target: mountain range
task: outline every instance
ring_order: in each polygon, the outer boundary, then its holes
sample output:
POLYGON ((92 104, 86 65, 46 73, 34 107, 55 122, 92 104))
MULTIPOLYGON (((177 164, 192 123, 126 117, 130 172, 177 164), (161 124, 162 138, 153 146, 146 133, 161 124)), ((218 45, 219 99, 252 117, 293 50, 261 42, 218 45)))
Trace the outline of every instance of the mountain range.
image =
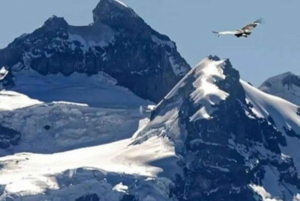
POLYGON ((20 36, 0 51, 0 95, 0 200, 45 201, 193 201, 203 200, 208 201, 222 200, 273 201, 300 200, 300 156, 297 151, 300 144, 300 121, 299 76, 289 72, 269 78, 258 89, 240 78, 240 74, 228 58, 222 59, 214 55, 209 55, 191 68, 177 50, 176 45, 170 38, 154 30, 128 6, 117 0, 101 0, 93 11, 93 22, 85 26, 71 26, 61 17, 54 16, 45 21, 44 25, 31 33, 20 36))

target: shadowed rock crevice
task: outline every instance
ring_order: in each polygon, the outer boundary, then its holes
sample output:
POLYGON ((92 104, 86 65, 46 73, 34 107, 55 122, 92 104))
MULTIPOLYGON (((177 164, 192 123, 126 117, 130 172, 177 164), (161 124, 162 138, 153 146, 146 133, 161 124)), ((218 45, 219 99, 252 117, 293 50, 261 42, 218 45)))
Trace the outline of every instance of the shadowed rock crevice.
POLYGON ((0 126, 0 150, 2 149, 6 149, 10 147, 10 146, 14 146, 18 145, 21 139, 21 133, 10 128, 5 127, 1 125, 0 126))

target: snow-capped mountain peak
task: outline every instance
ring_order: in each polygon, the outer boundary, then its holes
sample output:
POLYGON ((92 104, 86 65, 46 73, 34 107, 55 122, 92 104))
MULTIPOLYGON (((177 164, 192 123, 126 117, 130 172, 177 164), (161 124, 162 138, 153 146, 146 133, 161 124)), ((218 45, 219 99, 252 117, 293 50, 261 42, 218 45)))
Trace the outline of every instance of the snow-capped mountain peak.
POLYGON ((201 109, 194 114, 191 118, 191 120, 196 120, 199 118, 210 118, 210 114, 212 109, 211 106, 220 102, 220 100, 224 100, 229 94, 218 88, 215 84, 216 81, 224 80, 226 76, 223 74, 224 68, 226 64, 226 60, 213 60, 213 57, 207 57, 200 62, 186 75, 184 79, 183 79, 172 89, 170 93, 166 95, 165 99, 169 99, 171 98, 180 91, 186 89, 182 89, 183 87, 192 86, 194 87, 194 91, 190 95, 195 105, 202 105, 201 109), (191 77, 196 79, 190 79, 191 77))
POLYGON ((95 26, 98 24, 104 24, 108 25, 114 29, 118 31, 126 30, 127 31, 132 34, 140 33, 144 33, 145 35, 145 29, 149 29, 150 28, 141 17, 139 17, 133 9, 122 2, 118 0, 100 0, 100 1, 96 7, 93 11, 93 21, 95 21, 91 24, 95 26))
MULTIPOLYGON (((299 107, 281 98, 273 96, 259 90, 240 79, 239 73, 232 65, 229 59, 221 59, 215 56, 209 56, 188 72, 156 106, 149 120, 146 114, 140 113, 137 107, 127 108, 92 108, 76 105, 65 105, 65 103, 39 103, 28 108, 21 108, 15 111, 2 111, 2 129, 9 134, 4 136, 5 142, 10 140, 12 145, 11 152, 32 149, 29 143, 39 142, 34 148, 34 153, 8 155, 0 158, 0 190, 4 188, 2 197, 16 197, 20 195, 31 200, 55 199, 76 200, 107 200, 112 201, 137 200, 188 201, 205 199, 209 201, 220 200, 248 200, 255 201, 278 200, 299 200, 300 188, 300 158, 297 150, 300 145, 300 124, 299 107), (42 127, 36 125, 37 118, 41 123, 42 127), (49 169, 43 168, 45 163, 49 169), (20 140, 19 146, 16 140, 20 140)), ((114 85, 113 79, 105 80, 104 84, 119 91, 114 85)))
POLYGON ((128 6, 124 3, 118 0, 100 0, 100 1, 96 7, 93 11, 93 19, 95 24, 98 21, 103 21, 104 18, 108 17, 109 12, 111 18, 117 17, 121 15, 127 15, 131 17, 138 17, 138 15, 128 6))
POLYGON ((75 72, 90 75, 94 75, 102 71, 117 80, 118 84, 130 90, 137 95, 145 99, 155 102, 159 102, 166 93, 190 70, 190 67, 178 52, 175 44, 169 37, 159 33, 151 28, 144 20, 135 13, 133 9, 116 0, 101 0, 93 10, 94 22, 85 26, 77 26, 69 25, 63 17, 52 16, 39 28, 28 34, 24 34, 16 39, 5 48, 0 50, 0 66, 4 66, 15 74, 25 70, 32 69, 45 76, 52 74, 62 73, 66 77, 71 75, 75 72))
POLYGON ((300 146, 299 134, 300 130, 300 117, 298 113, 298 106, 280 98, 264 93, 240 79, 238 71, 234 69, 228 59, 222 60, 216 57, 208 57, 203 60, 182 79, 164 98, 153 111, 151 119, 147 126, 136 135, 134 144, 139 144, 145 142, 155 136, 166 137, 174 144, 177 156, 182 160, 178 163, 183 172, 175 172, 175 186, 172 191, 181 200, 199 200, 203 199, 210 200, 266 200, 270 199, 281 200, 296 200, 300 190, 298 174, 300 173, 300 162, 296 147, 300 146))
POLYGON ((263 82, 259 87, 259 89, 263 91, 272 95, 280 97, 289 101, 297 105, 300 105, 300 76, 297 75, 291 72, 286 72, 272 77, 263 82))

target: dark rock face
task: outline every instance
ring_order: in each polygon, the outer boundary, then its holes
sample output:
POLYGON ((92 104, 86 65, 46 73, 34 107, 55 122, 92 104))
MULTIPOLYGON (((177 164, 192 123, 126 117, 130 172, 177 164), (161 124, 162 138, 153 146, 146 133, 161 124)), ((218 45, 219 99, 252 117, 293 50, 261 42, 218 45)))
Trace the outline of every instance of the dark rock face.
MULTIPOLYGON (((275 84, 279 84, 284 87, 285 86, 287 86, 290 90, 293 86, 294 85, 299 88, 300 88, 300 76, 294 74, 290 72, 289 72, 276 76, 274 78, 278 77, 277 81, 280 82, 275 84), (279 78, 280 77, 282 78, 279 78)), ((266 80, 260 87, 267 86, 265 87, 271 88, 273 85, 270 80, 266 80)), ((272 78, 269 79, 272 79, 273 77, 272 78)))
POLYGON ((124 195, 122 199, 119 201, 139 201, 132 195, 124 195))
POLYGON ((1 70, 0 69, 0 90, 4 88, 6 89, 10 89, 10 88, 14 87, 14 77, 11 71, 7 71, 3 66, 1 70), (3 71, 2 73, 1 71, 2 69, 3 71))
POLYGON ((87 26, 71 26, 61 17, 54 16, 45 21, 44 25, 30 34, 23 35, 17 38, 4 49, 0 50, 0 66, 5 66, 16 72, 27 68, 31 68, 43 75, 61 73, 68 76, 75 72, 84 73, 90 75, 103 71, 117 80, 118 84, 127 88, 140 97, 156 102, 160 101, 167 92, 190 70, 190 67, 177 51, 176 45, 167 36, 160 34, 154 30, 148 25, 130 8, 123 5, 113 0, 102 0, 93 11, 94 22, 87 26))
MULTIPOLYGON (((80 197, 75 200, 76 201, 100 201, 100 199, 97 194, 87 194, 89 195, 85 195, 80 197)), ((137 200, 136 200, 134 196, 130 195, 124 195, 122 199, 119 201, 139 201, 137 200)))
POLYGON ((289 88, 293 86, 291 85, 294 85, 298 87, 299 89, 300 87, 300 77, 294 74, 291 74, 287 76, 283 79, 282 78, 282 83, 283 85, 287 85, 288 87, 289 88))
POLYGON ((21 138, 21 134, 19 132, 9 128, 5 127, 1 125, 0 126, 0 149, 6 149, 10 147, 10 146, 14 146, 18 145, 21 138))
MULTIPOLYGON (((183 176, 177 175, 175 181, 175 186, 172 190, 172 194, 177 196, 179 200, 197 201, 200 200, 210 201, 221 200, 244 200, 251 201, 262 200, 261 196, 256 193, 251 186, 264 186, 263 180, 267 177, 268 181, 270 172, 278 173, 278 182, 282 187, 282 192, 278 192, 281 198, 292 195, 291 191, 285 184, 293 186, 299 190, 300 188, 300 180, 292 158, 283 159, 282 154, 281 147, 286 147, 287 143, 284 135, 276 129, 274 122, 270 116, 268 120, 256 116, 251 109, 253 106, 249 103, 247 103, 244 89, 239 80, 240 79, 238 71, 233 68, 229 60, 225 60, 225 64, 222 68, 225 78, 220 80, 216 79, 215 84, 221 90, 229 94, 227 98, 216 105, 211 105, 215 109, 208 119, 202 118, 195 120, 190 120, 194 113, 199 111, 203 105, 195 103, 190 94, 196 90, 193 84, 197 78, 195 71, 188 75, 182 86, 178 89, 176 94, 166 98, 162 103, 157 106, 152 115, 152 120, 159 114, 167 108, 171 108, 178 100, 182 101, 178 109, 178 124, 182 125, 186 135, 184 142, 184 149, 176 152, 181 156, 182 161, 179 165, 184 172, 183 176)), ((288 131, 290 136, 298 136, 293 131, 288 131)), ((219 59, 215 57, 208 57, 212 60, 218 61, 219 59)))
POLYGON ((96 195, 98 194, 91 194, 83 196, 82 196, 76 199, 75 201, 100 201, 100 198, 96 195))

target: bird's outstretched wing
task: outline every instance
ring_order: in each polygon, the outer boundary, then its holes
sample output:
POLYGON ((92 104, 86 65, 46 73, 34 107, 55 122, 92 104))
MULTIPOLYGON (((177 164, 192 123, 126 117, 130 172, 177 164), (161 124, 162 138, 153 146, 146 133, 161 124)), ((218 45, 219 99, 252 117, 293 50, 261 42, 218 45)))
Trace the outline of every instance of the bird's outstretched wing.
POLYGON ((220 35, 233 35, 238 34, 241 32, 238 30, 234 30, 236 31, 223 31, 219 32, 215 31, 211 31, 216 34, 217 34, 218 38, 220 35))
POLYGON ((248 31, 249 32, 253 29, 258 25, 263 23, 263 22, 262 18, 259 19, 247 25, 240 30, 242 30, 247 32, 248 31))

